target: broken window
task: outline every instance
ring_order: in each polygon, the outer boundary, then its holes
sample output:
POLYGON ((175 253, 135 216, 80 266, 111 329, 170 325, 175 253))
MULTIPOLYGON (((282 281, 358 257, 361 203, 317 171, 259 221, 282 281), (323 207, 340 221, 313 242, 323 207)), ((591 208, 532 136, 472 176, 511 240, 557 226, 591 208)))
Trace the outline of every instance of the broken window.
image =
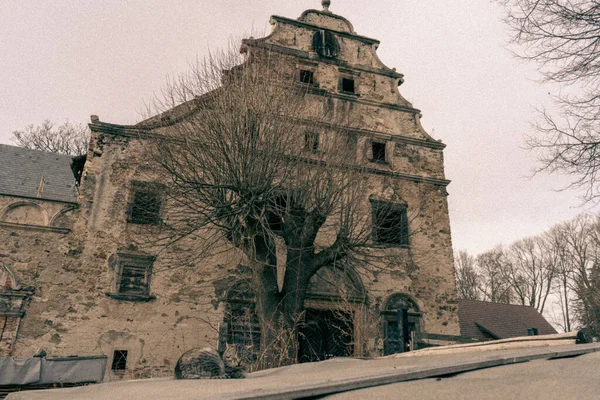
POLYGON ((354 79, 350 78, 342 78, 341 81, 341 91, 347 93, 355 93, 355 83, 354 79))
POLYGON ((299 79, 300 83, 308 85, 314 85, 314 75, 313 71, 307 70, 300 70, 300 74, 299 79))
POLYGON ((151 300, 150 292, 150 288, 152 269, 155 257, 147 255, 136 253, 119 252, 117 255, 112 257, 110 262, 115 269, 116 274, 114 288, 111 297, 122 300, 145 301, 151 300))
POLYGON ((313 48, 316 53, 322 56, 331 58, 339 56, 339 45, 337 40, 332 32, 324 30, 318 30, 313 36, 313 48))
POLYGON ((317 153, 319 149, 319 133, 315 132, 306 132, 305 135, 305 147, 304 145, 305 150, 313 153, 317 153))
POLYGON ((371 143, 372 151, 372 161, 376 162, 385 163, 386 161, 386 145, 385 143, 377 142, 373 142, 371 143))
POLYGON ((407 210, 407 206, 402 204, 397 204, 379 201, 372 201, 372 211, 373 227, 372 234, 374 243, 378 244, 402 246, 409 246, 409 232, 407 210))
POLYGON ((113 353, 113 358, 111 368, 112 371, 122 371, 126 370, 127 364, 127 359, 128 351, 126 350, 115 350, 113 353))
POLYGON ((134 189, 133 187, 132 199, 129 206, 127 222, 135 224, 158 225, 162 222, 161 215, 162 197, 157 186, 156 185, 140 183, 133 183, 134 189))

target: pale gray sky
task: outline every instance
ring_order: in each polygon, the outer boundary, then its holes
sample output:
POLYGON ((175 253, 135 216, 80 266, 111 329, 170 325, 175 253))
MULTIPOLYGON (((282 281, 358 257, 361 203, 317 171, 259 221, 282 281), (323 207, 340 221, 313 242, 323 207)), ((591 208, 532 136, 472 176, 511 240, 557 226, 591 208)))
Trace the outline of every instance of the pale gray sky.
MULTIPOLYGON (((508 38, 505 26, 501 22, 502 10, 490 1, 456 0, 332 0, 331 10, 348 18, 359 34, 382 40, 378 55, 384 62, 406 76, 400 92, 424 113, 423 124, 432 135, 446 143, 446 176, 453 181, 449 187, 450 215, 455 249, 465 249, 475 253, 543 231, 555 223, 572 217, 582 210, 576 192, 555 192, 568 182, 564 177, 543 176, 527 179, 535 165, 533 157, 521 149, 535 107, 548 103, 548 88, 534 81, 537 77, 534 66, 519 64, 505 47, 508 38)), ((0 142, 8 144, 11 131, 48 119, 61 123, 65 121, 88 123, 90 114, 99 114, 101 121, 128 124, 140 121, 144 103, 165 85, 167 75, 184 72, 190 62, 205 55, 207 50, 225 47, 230 38, 238 38, 250 32, 267 32, 270 14, 296 18, 307 8, 321 8, 320 0, 106 0, 98 1, 66 0, 0 0, 0 142)))

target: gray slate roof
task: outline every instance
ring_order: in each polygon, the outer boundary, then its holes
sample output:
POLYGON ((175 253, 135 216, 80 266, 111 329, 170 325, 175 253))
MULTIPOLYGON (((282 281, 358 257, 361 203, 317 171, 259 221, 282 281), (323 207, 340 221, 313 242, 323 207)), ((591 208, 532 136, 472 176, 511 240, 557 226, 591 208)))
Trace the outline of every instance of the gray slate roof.
POLYGON ((481 340, 490 340, 493 336, 484 331, 487 329, 500 339, 523 336, 528 336, 528 328, 538 328, 538 335, 555 334, 556 331, 535 308, 527 306, 458 299, 458 312, 461 336, 480 339, 481 340))
POLYGON ((7 195, 20 196, 68 202, 77 202, 77 195, 74 177, 70 166, 72 156, 63 155, 28 149, 8 145, 0 144, 0 194, 7 195), (43 179, 44 183, 40 191, 40 184, 43 179))

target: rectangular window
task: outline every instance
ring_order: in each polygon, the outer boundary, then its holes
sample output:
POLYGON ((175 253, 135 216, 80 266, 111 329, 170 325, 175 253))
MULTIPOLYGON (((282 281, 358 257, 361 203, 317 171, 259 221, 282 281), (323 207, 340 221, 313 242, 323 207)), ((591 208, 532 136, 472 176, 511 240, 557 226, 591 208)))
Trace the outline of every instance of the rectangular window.
POLYGON ((307 70, 300 70, 300 74, 299 79, 300 83, 308 85, 314 85, 314 75, 313 71, 307 70))
POLYGON ((373 243, 378 244, 393 245, 405 247, 409 245, 409 235, 407 211, 406 205, 389 203, 380 201, 372 201, 373 234, 373 243))
POLYGON ((111 368, 112 371, 121 371, 126 370, 127 364, 127 359, 128 351, 126 350, 115 350, 113 353, 113 358, 111 368))
POLYGON ((304 148, 305 150, 313 153, 317 153, 319 149, 319 133, 315 132, 306 132, 305 135, 305 144, 304 148))
POLYGON ((150 286, 152 274, 152 270, 155 257, 138 253, 129 253, 125 251, 121 251, 111 258, 111 263, 114 267, 115 271, 115 277, 112 292, 107 294, 118 300, 141 301, 148 301, 155 297, 150 296, 150 286))
POLYGON ((371 147, 372 145, 372 161, 383 163, 387 162, 386 161, 386 145, 385 143, 377 142, 372 142, 371 147))
POLYGON ((538 334, 538 329, 536 328, 528 328, 527 330, 528 336, 537 336, 538 334))
POLYGON ((123 266, 119 285, 119 293, 123 294, 144 295, 148 295, 148 290, 147 267, 143 266, 125 265, 123 266))
POLYGON ((139 184, 134 184, 134 188, 131 202, 129 208, 127 222, 135 224, 160 225, 161 221, 161 215, 162 197, 158 191, 158 187, 151 187, 139 184))
POLYGON ((354 79, 350 78, 342 78, 341 83, 341 90, 342 92, 351 93, 355 93, 355 83, 354 79))

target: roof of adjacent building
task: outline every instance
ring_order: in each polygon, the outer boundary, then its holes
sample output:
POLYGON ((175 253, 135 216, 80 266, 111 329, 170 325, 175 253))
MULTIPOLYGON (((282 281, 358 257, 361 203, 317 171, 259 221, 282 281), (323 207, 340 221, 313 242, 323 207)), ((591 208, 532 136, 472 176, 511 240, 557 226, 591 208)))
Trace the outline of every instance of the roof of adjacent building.
POLYGON ((72 160, 71 156, 52 153, 13 146, 0 144, 0 195, 7 195, 70 202, 77 202, 77 197, 74 176, 70 166, 72 160))
POLYGON ((552 334, 556 333, 556 331, 535 308, 527 306, 498 303, 470 300, 458 300, 458 311, 461 336, 482 340, 497 339, 524 336, 528 336, 528 329, 533 328, 537 329, 539 335, 552 334))

